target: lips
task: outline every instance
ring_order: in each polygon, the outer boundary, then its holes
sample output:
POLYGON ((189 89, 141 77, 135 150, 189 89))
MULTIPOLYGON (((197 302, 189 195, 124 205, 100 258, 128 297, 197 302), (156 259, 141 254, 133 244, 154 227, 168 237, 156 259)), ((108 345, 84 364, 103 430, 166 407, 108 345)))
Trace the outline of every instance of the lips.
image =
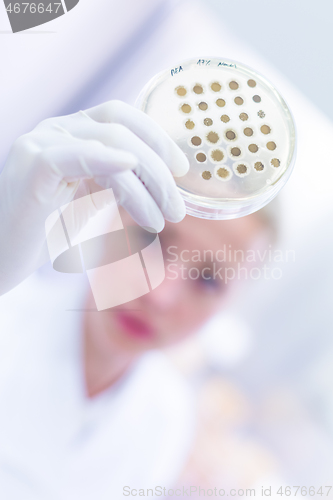
POLYGON ((132 314, 125 311, 118 311, 115 315, 116 320, 123 330, 127 333, 132 336, 140 339, 147 340, 154 338, 154 329, 146 322, 137 317, 132 314))

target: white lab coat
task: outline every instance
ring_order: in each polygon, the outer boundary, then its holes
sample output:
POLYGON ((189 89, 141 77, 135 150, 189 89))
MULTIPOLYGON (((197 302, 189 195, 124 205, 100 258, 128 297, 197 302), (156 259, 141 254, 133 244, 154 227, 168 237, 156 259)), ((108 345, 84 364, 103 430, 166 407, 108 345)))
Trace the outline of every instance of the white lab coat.
POLYGON ((140 488, 168 487, 175 481, 187 456, 191 444, 194 420, 191 394, 184 381, 161 353, 151 352, 143 356, 125 377, 114 386, 92 400, 85 398, 81 354, 81 330, 82 312, 70 310, 82 307, 82 277, 72 281, 68 276, 68 286, 58 285, 40 272, 0 300, 0 329, 2 333, 0 389, 0 497, 6 500, 75 500, 123 499, 123 487, 140 488))

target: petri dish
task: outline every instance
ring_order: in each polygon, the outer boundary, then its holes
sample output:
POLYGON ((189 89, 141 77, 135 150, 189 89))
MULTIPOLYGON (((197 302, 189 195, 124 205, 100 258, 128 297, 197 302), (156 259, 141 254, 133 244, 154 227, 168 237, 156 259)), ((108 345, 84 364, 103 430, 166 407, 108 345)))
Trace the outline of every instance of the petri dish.
POLYGON ((273 199, 288 180, 294 165, 296 153, 296 135, 294 122, 290 109, 273 84, 255 70, 241 63, 225 59, 214 58, 187 60, 175 67, 161 72, 150 80, 139 95, 136 105, 160 125, 180 147, 189 159, 190 169, 186 176, 174 178, 186 205, 187 213, 193 216, 210 219, 230 219, 244 216, 259 210, 273 199))

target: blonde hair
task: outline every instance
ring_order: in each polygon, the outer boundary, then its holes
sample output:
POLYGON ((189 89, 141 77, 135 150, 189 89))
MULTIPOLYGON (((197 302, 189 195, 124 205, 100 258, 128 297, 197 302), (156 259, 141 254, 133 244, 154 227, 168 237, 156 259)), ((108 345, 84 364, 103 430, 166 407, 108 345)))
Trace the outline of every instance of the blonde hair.
POLYGON ((274 245, 280 237, 281 229, 281 202, 278 196, 269 203, 264 207, 255 213, 261 220, 268 230, 270 234, 270 239, 274 245))

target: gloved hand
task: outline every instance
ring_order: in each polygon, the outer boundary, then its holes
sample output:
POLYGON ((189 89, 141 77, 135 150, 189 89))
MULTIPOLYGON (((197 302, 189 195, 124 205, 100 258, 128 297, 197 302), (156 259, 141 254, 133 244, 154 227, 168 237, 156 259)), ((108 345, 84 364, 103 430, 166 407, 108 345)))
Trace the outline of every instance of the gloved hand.
POLYGON ((165 219, 177 223, 185 217, 185 205, 177 189, 173 176, 182 176, 189 170, 188 160, 179 148, 161 128, 144 113, 120 101, 111 101, 96 107, 68 116, 53 118, 43 121, 31 132, 19 138, 14 144, 0 178, 0 294, 5 293, 22 281, 47 260, 45 221, 54 210, 78 197, 94 192, 93 185, 97 184, 103 188, 112 188, 116 199, 138 224, 162 231, 165 219))

